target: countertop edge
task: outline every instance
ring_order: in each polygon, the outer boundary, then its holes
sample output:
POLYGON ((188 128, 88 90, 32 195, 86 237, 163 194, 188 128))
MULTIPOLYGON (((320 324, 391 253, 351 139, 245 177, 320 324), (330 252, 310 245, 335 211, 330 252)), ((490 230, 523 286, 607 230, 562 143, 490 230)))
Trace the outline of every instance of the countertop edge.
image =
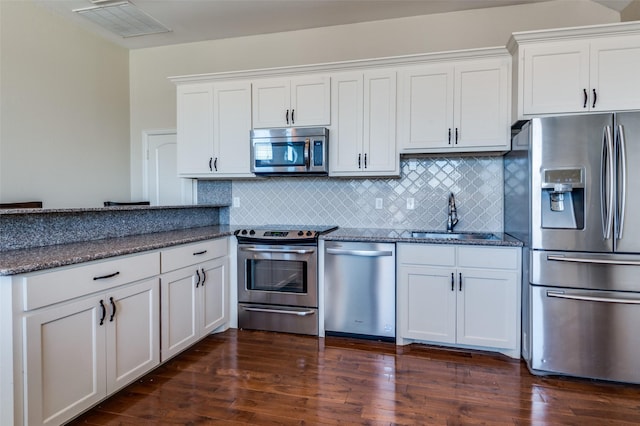
POLYGON ((101 260, 119 256, 135 254, 190 243, 229 236, 233 235, 233 230, 228 227, 210 226, 212 227, 193 228, 189 229, 98 240, 27 249, 13 250, 0 252, 0 276, 10 276, 101 260))
POLYGON ((344 241, 367 242, 394 243, 427 244, 457 245, 517 247, 523 247, 524 243, 507 234, 499 233, 493 233, 501 237, 501 239, 493 240, 459 240, 439 238, 415 238, 403 235, 412 231, 408 230, 396 230, 392 229, 382 230, 378 230, 351 228, 338 228, 340 229, 321 236, 320 239, 326 241, 344 241))

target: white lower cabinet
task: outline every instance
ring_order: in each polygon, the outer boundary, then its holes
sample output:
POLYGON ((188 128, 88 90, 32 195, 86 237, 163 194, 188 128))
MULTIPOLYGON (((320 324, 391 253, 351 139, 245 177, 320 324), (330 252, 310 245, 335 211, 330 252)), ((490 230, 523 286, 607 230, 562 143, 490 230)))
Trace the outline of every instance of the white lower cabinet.
POLYGON ((77 301, 60 304, 48 309, 43 309, 25 316, 25 387, 27 406, 26 424, 57 425, 90 407, 108 395, 118 390, 159 364, 159 315, 158 278, 151 279, 77 301))
POLYGON ((520 357, 520 313, 521 249, 516 247, 485 247, 457 245, 427 244, 397 244, 397 274, 398 332, 399 342, 403 344, 418 341, 498 351, 515 358, 520 357))
POLYGON ((163 275, 161 276, 162 324, 162 338, 161 357, 163 362, 180 352, 229 321, 228 296, 229 283, 227 238, 202 243, 190 244, 167 250, 162 252, 163 275))
POLYGON ((121 257, 109 260, 12 277, 2 284, 13 287, 14 325, 14 352, 21 355, 13 359, 14 380, 18 381, 14 389, 14 398, 17 402, 13 424, 54 425, 62 424, 157 366, 160 362, 159 293, 159 254, 155 252, 121 257))

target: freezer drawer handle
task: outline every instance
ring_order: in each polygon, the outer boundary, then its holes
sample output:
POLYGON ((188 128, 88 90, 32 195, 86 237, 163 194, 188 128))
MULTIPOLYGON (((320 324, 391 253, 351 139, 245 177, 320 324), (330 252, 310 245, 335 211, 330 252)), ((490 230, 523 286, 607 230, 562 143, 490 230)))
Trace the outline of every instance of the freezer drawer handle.
POLYGON ((586 301, 601 302, 611 303, 634 304, 640 304, 640 299, 633 299, 611 298, 590 296, 586 295, 574 294, 567 294, 560 292, 547 291, 547 297, 550 297, 566 299, 586 301))
POLYGON ((562 261, 566 262, 587 263, 599 264, 616 265, 621 265, 640 266, 640 261, 628 260, 605 259, 591 258, 567 257, 564 256, 548 255, 547 258, 548 261, 562 261))
POLYGON ((376 250, 371 251, 367 250, 347 250, 327 248, 327 254, 340 255, 347 255, 365 257, 376 257, 391 256, 393 255, 392 251, 376 250))
POLYGON ((270 309, 260 308, 242 307, 243 310, 253 312, 273 313, 280 314, 284 314, 300 316, 308 316, 314 314, 314 310, 305 310, 301 311, 270 309))
POLYGON ((263 253, 276 253, 299 254, 310 254, 315 252, 315 250, 306 250, 276 249, 261 249, 253 247, 241 247, 240 250, 243 251, 263 253))

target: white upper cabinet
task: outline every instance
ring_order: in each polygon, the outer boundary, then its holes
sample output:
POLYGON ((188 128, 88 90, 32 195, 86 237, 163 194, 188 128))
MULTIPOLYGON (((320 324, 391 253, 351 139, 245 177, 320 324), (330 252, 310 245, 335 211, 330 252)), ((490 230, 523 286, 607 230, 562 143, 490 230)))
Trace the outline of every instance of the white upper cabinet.
POLYGON ((310 76, 285 79, 274 79, 256 80, 253 85, 253 128, 259 128, 299 127, 312 126, 325 126, 330 124, 330 78, 326 76, 310 76))
POLYGON ((399 158, 396 147, 396 71, 385 70, 345 73, 332 76, 332 125, 330 129, 330 176, 379 176, 388 175, 397 176, 399 172, 399 158))
POLYGON ((230 177, 252 176, 250 169, 250 142, 249 138, 251 127, 251 82, 232 82, 214 84, 214 106, 213 137, 214 153, 214 173, 230 177))
POLYGON ((507 54, 501 57, 490 59, 454 61, 403 69, 400 73, 401 99, 399 109, 399 143, 401 152, 413 153, 487 151, 508 151, 510 143, 509 122, 510 59, 507 54))
POLYGON ((253 176, 250 171, 249 146, 249 135, 251 127, 251 82, 198 83, 177 86, 177 165, 179 177, 199 177, 216 178, 245 177, 253 176))
POLYGON ((209 160, 213 161, 213 85, 205 83, 178 86, 177 91, 177 166, 178 174, 182 176, 203 175, 211 173, 209 166, 209 160))
POLYGON ((640 74, 640 26, 636 23, 617 24, 573 29, 514 33, 509 45, 514 54, 517 73, 517 109, 514 113, 514 119, 547 114, 561 114, 640 109, 640 86, 636 77, 640 74))

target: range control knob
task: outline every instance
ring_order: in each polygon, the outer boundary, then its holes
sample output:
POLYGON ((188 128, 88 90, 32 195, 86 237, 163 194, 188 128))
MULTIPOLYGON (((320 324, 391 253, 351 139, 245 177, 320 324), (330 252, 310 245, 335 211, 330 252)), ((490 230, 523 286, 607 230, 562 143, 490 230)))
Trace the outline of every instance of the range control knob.
POLYGON ((255 233, 255 230, 250 230, 249 233, 251 235, 255 235, 256 231, 255 233))
POLYGON ((312 236, 312 231, 307 231, 306 235, 308 236, 312 236))
POLYGON ((299 231, 297 235, 299 236, 303 236, 304 235, 304 231, 299 231))
POLYGON ((242 235, 246 235, 247 234, 247 230, 245 229, 244 228, 241 232, 242 235))

